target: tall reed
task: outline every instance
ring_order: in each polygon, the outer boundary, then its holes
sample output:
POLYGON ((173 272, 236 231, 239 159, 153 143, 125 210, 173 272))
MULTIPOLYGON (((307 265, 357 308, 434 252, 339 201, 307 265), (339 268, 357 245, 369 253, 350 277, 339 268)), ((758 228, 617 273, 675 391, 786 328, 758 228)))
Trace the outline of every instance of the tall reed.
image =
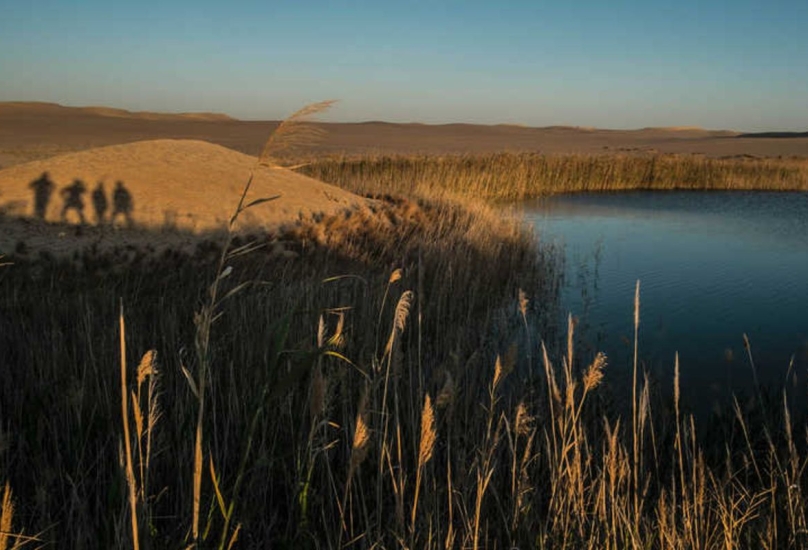
POLYGON ((389 193, 414 194, 428 190, 441 189, 458 195, 493 200, 511 201, 535 198, 558 193, 628 191, 636 190, 808 190, 808 160, 795 158, 712 158, 696 155, 663 155, 659 154, 545 155, 537 153, 496 153, 492 154, 445 156, 393 156, 339 157, 316 160, 301 169, 306 174, 358 192, 366 192, 380 188, 389 193))

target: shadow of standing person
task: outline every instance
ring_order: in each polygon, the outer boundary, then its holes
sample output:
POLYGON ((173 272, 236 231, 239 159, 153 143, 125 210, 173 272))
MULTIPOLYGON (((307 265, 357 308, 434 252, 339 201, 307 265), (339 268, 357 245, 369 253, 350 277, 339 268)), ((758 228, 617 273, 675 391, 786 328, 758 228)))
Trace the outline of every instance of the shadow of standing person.
POLYGON ((103 182, 99 181, 92 194, 92 200, 96 222, 99 226, 105 224, 105 215, 108 208, 108 203, 103 184, 103 182))
POLYGON ((133 224, 132 216, 133 206, 133 202, 131 194, 124 186, 122 181, 118 180, 113 193, 113 210, 111 215, 110 224, 114 224, 114 223, 119 214, 124 217, 127 227, 131 227, 133 224))
POLYGON ((62 189, 60 193, 64 198, 64 204, 61 213, 61 219, 63 222, 67 221, 67 214, 68 210, 72 209, 76 211, 80 219, 81 224, 85 224, 86 222, 83 212, 84 205, 82 196, 86 191, 84 184, 80 179, 75 179, 71 185, 62 189))
POLYGON ((40 177, 29 184, 29 188, 33 189, 34 193, 34 213, 35 217, 44 220, 45 218, 48 204, 55 185, 50 179, 48 172, 46 170, 40 177))

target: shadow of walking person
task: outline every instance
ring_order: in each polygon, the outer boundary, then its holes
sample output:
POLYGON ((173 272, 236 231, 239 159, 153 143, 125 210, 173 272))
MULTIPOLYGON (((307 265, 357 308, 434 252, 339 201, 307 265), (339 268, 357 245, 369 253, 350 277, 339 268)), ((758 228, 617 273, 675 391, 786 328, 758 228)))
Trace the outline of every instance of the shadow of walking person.
POLYGON ((108 202, 104 188, 103 182, 99 181, 91 196, 93 205, 96 223, 99 226, 104 224, 106 220, 105 219, 106 212, 108 208, 108 202))
POLYGON ((29 188, 33 189, 34 193, 34 213, 35 217, 44 220, 46 216, 47 207, 55 185, 50 179, 48 172, 46 170, 40 177, 29 184, 29 188))
POLYGON ((71 185, 62 189, 60 193, 64 198, 64 202, 61 214, 61 221, 67 222, 67 214, 70 209, 75 210, 80 220, 81 225, 86 223, 83 211, 84 205, 82 195, 86 192, 86 188, 81 179, 75 179, 71 185))
POLYGON ((133 224, 132 214, 133 208, 133 202, 131 194, 124 186, 122 181, 118 180, 113 193, 113 210, 111 215, 110 224, 114 224, 116 219, 119 215, 123 216, 127 227, 131 227, 133 224))

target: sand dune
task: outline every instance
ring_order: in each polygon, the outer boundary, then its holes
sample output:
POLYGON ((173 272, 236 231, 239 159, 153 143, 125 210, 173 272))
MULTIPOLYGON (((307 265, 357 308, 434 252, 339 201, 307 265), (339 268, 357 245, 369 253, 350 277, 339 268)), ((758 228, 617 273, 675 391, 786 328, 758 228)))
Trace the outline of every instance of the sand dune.
MULTIPOLYGON (((222 228, 233 213, 245 184, 256 164, 254 157, 203 141, 189 140, 152 140, 92 149, 17 165, 0 171, 0 206, 7 214, 34 218, 35 202, 31 183, 47 172, 54 186, 44 212, 46 221, 59 221, 66 198, 63 192, 76 178, 82 181, 87 191, 81 195, 84 215, 89 222, 95 222, 91 194, 99 182, 103 182, 110 213, 113 207, 113 190, 119 180, 132 199, 131 215, 135 225, 151 228, 170 227, 198 231, 222 228)), ((300 217, 320 212, 330 213, 364 204, 364 199, 338 188, 288 170, 257 167, 247 201, 277 195, 278 199, 252 207, 240 217, 240 227, 256 226, 271 228, 295 221, 300 217)), ((78 213, 76 208, 67 211, 67 221, 78 222, 78 213)), ((124 216, 118 216, 118 222, 124 224, 124 216)))
POLYGON ((0 102, 0 116, 16 116, 23 115, 37 117, 68 116, 78 116, 82 115, 149 120, 188 120, 211 121, 230 121, 235 119, 225 114, 202 112, 165 113, 146 111, 131 111, 123 109, 99 106, 77 107, 66 107, 56 103, 38 102, 0 102))
MULTIPOLYGON (((377 122, 319 124, 327 133, 325 140, 310 150, 311 154, 471 154, 504 151, 525 151, 559 154, 579 153, 588 154, 644 154, 648 153, 697 154, 713 157, 748 155, 760 157, 795 156, 808 157, 808 136, 796 136, 791 139, 781 139, 768 135, 739 138, 737 132, 706 130, 687 127, 614 130, 566 126, 539 128, 515 125, 444 124, 440 125, 377 122)), ((269 135, 277 125, 277 121, 246 121, 232 119, 223 115, 135 113, 123 110, 98 107, 78 108, 50 104, 18 102, 0 102, 0 168, 68 152, 109 145, 152 139, 192 139, 208 141, 251 155, 257 155, 269 135)))

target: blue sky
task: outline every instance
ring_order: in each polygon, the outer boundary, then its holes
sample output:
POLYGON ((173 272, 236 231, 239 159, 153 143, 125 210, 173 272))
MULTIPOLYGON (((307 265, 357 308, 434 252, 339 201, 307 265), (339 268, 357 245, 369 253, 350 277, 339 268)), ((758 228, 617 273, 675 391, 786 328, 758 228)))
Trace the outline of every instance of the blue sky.
POLYGON ((137 110, 222 112, 244 119, 280 119, 308 102, 335 98, 341 101, 325 119, 345 121, 378 120, 433 123, 462 122, 540 126, 557 124, 617 128, 688 125, 743 130, 808 130, 808 0, 694 0, 509 2, 371 1, 344 2, 181 0, 126 2, 86 0, 0 0, 0 100, 52 101, 69 105, 101 105, 137 110))

